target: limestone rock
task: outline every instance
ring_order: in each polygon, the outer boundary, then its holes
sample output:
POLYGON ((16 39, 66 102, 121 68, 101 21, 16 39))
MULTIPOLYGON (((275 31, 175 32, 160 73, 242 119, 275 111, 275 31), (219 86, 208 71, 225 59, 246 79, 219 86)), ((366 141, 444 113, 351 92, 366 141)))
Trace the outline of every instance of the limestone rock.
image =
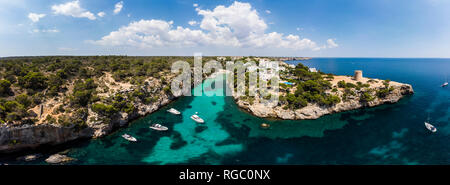
POLYGON ((49 158, 48 157, 45 161, 50 164, 58 164, 65 163, 75 160, 74 158, 69 157, 65 155, 57 154, 53 154, 55 155, 51 155, 49 158))
POLYGON ((43 155, 39 154, 29 154, 31 155, 27 155, 22 157, 17 158, 17 160, 22 161, 28 161, 26 162, 30 161, 33 161, 41 157, 43 155))
MULTIPOLYGON (((316 119, 324 115, 339 112, 357 109, 364 107, 372 107, 387 103, 394 103, 398 101, 406 95, 414 93, 412 86, 408 84, 404 84, 396 82, 391 82, 390 86, 394 88, 386 97, 382 98, 377 98, 370 102, 360 102, 359 96, 352 96, 346 101, 342 101, 335 105, 330 107, 322 106, 315 104, 309 104, 305 107, 295 110, 285 110, 280 106, 266 106, 258 101, 258 97, 255 97, 254 103, 252 104, 239 98, 234 94, 233 95, 236 102, 239 107, 243 109, 248 111, 254 115, 260 117, 270 117, 284 119, 301 119, 316 119)), ((343 94, 337 91, 338 95, 342 95, 343 94)))

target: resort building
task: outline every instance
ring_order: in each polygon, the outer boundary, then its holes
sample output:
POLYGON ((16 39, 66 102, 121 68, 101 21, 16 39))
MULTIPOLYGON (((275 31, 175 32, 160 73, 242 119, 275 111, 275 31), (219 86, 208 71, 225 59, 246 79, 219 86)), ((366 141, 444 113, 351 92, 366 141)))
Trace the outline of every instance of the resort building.
POLYGON ((312 72, 318 72, 316 68, 309 68, 309 71, 312 72))

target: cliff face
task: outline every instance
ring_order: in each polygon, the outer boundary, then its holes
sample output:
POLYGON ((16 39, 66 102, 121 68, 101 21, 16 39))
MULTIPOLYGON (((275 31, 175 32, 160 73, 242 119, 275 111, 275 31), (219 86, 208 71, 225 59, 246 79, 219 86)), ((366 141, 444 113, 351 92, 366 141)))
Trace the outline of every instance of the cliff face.
MULTIPOLYGON (((310 119, 316 119, 324 115, 339 112, 357 109, 365 107, 372 107, 380 105, 387 103, 393 103, 397 102, 406 95, 414 93, 412 86, 408 84, 404 84, 395 82, 391 82, 390 86, 394 89, 385 97, 383 98, 376 98, 372 101, 368 102, 361 102, 359 97, 357 96, 350 97, 348 101, 342 101, 336 105, 330 106, 320 106, 317 104, 313 104, 309 103, 307 106, 300 109, 292 110, 286 110, 279 106, 268 106, 257 102, 252 104, 248 102, 235 97, 236 102, 238 106, 246 110, 256 116, 261 117, 270 117, 275 118, 295 120, 310 119)), ((342 92, 338 92, 336 94, 342 94, 342 92)))
POLYGON ((44 144, 53 145, 64 143, 70 141, 81 138, 87 138, 91 136, 93 132, 92 128, 77 129, 73 127, 64 127, 47 124, 43 124, 39 125, 27 125, 19 126, 15 127, 5 126, 0 127, 0 152, 13 152, 21 150, 27 148, 35 148, 44 144))

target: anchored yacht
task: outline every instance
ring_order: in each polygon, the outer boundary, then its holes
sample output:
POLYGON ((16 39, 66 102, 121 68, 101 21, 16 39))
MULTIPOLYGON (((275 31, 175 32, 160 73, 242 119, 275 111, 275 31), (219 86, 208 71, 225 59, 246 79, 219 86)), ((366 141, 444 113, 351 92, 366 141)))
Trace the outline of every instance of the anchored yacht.
POLYGON ((138 140, 132 136, 127 134, 123 134, 122 137, 127 140, 132 142, 136 142, 138 140))
POLYGON ((164 131, 168 130, 168 128, 159 124, 152 124, 149 128, 160 131, 164 131))
POLYGON ((181 114, 179 111, 173 108, 169 108, 171 109, 167 110, 167 112, 177 115, 181 114))
POLYGON ((204 123, 204 120, 197 115, 198 114, 196 111, 196 114, 191 116, 191 120, 192 118, 195 122, 200 123, 204 123))

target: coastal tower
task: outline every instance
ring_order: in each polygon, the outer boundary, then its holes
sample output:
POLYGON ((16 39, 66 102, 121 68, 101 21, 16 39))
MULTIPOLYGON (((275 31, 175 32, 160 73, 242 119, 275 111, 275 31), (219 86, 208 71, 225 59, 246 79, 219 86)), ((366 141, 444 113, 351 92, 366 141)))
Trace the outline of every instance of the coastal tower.
POLYGON ((354 77, 355 80, 357 81, 361 81, 363 78, 362 74, 362 70, 355 70, 354 77))

